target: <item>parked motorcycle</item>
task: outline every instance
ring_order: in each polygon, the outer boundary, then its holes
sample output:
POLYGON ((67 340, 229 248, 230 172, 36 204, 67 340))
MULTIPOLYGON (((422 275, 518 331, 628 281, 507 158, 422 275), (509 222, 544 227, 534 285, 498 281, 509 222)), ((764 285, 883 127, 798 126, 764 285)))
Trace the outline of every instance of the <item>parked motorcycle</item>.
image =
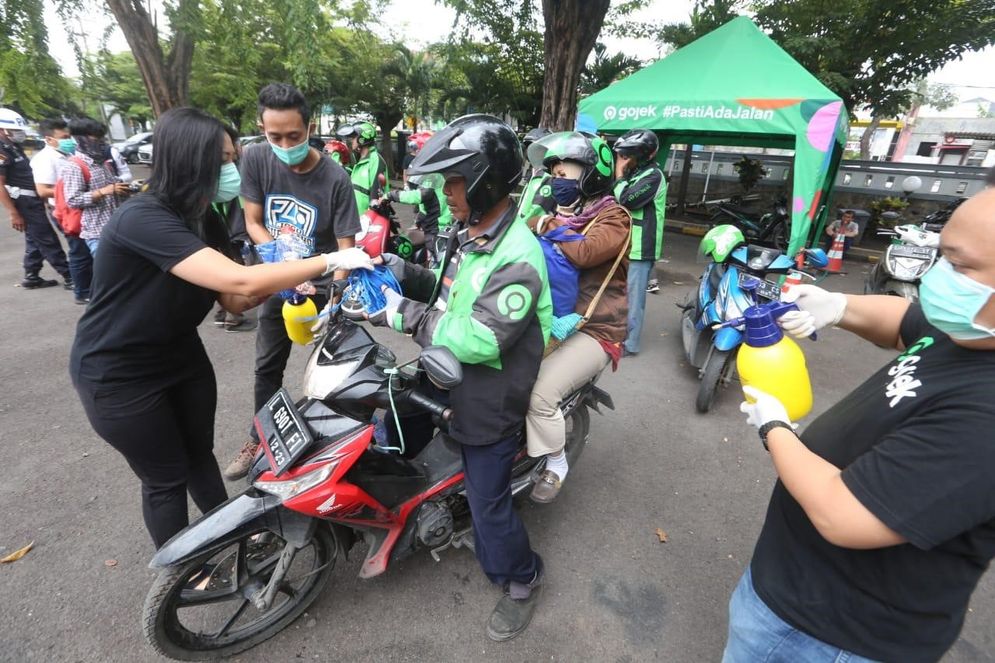
MULTIPOLYGON (((398 366, 394 353, 374 341, 365 328, 335 312, 310 357, 304 375, 304 398, 295 403, 283 388, 256 414, 255 425, 263 443, 250 471, 248 487, 177 534, 157 552, 150 565, 160 571, 147 596, 143 612, 144 637, 158 653, 180 660, 205 660, 239 653, 279 633, 307 609, 331 579, 336 562, 361 538, 369 546, 358 576, 366 579, 382 574, 389 566, 419 550, 428 549, 437 562, 446 548, 474 547, 459 446, 445 434, 452 412, 446 405, 423 394, 426 389, 453 389, 462 379, 461 365, 449 350, 439 345, 423 349, 416 361, 398 366), (391 446, 375 414, 390 405, 402 415, 419 411, 432 413, 440 429, 422 450, 391 446)), ((614 408, 609 395, 595 386, 595 380, 577 389, 560 405, 567 423, 566 453, 571 464, 576 463, 588 439, 590 409, 614 408)), ((544 467, 544 460, 527 456, 524 441, 512 472, 512 494, 527 493, 544 467)))
POLYGON ((776 201, 772 211, 759 216, 752 212, 726 202, 721 202, 715 205, 711 218, 712 224, 731 224, 740 229, 747 241, 753 244, 770 246, 784 252, 787 248, 790 238, 789 217, 786 199, 782 197, 776 201))
POLYGON ((414 228, 407 236, 403 233, 395 212, 389 200, 375 201, 360 217, 361 231, 356 236, 356 245, 375 259, 383 253, 394 254, 409 262, 424 264, 426 251, 424 245, 424 234, 414 228))
POLYGON ((922 227, 913 225, 899 225, 891 229, 882 228, 877 231, 878 236, 889 236, 896 239, 886 249, 884 255, 874 266, 865 280, 864 294, 884 294, 900 296, 917 303, 919 296, 919 281, 935 263, 939 252, 939 232, 944 224, 928 223, 923 222, 922 227))
POLYGON ((747 243, 740 229, 731 225, 722 225, 712 229, 703 238, 699 247, 699 256, 709 261, 700 279, 696 293, 689 293, 683 306, 681 328, 685 356, 690 365, 697 369, 700 381, 696 401, 697 412, 707 413, 714 403, 719 386, 730 383, 734 371, 736 354, 743 340, 743 327, 724 327, 715 329, 718 325, 741 317, 746 308, 755 304, 780 300, 781 284, 767 280, 767 276, 780 276, 796 270, 801 275, 806 275, 805 268, 824 268, 829 261, 823 249, 806 249, 799 253, 799 259, 794 261, 779 250, 747 243))

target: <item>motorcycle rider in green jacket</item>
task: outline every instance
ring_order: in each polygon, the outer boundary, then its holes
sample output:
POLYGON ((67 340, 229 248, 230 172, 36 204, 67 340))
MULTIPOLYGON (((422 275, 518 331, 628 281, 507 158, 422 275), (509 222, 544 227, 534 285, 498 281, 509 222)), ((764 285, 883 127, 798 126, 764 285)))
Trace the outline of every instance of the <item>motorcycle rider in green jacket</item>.
POLYGON ((647 290, 657 292, 656 278, 651 280, 653 267, 662 254, 667 188, 667 182, 655 161, 659 146, 657 136, 648 129, 634 129, 621 136, 613 146, 616 157, 616 182, 614 193, 617 201, 630 212, 632 219, 632 246, 629 257, 628 286, 628 332, 624 347, 624 355, 636 355, 640 350, 640 336, 643 323, 647 290))
MULTIPOLYGON (((506 591, 489 618, 487 633, 493 641, 512 639, 527 628, 540 596, 543 577, 543 561, 531 548, 527 532, 511 501, 512 464, 522 447, 522 433, 530 396, 550 332, 552 305, 542 247, 525 224, 515 222, 515 207, 509 195, 522 177, 522 150, 514 131, 496 117, 472 114, 458 119, 430 138, 409 167, 409 175, 439 173, 445 177, 444 189, 454 220, 443 265, 432 271, 388 255, 384 259, 399 276, 405 297, 385 287, 386 308, 370 315, 370 321, 411 335, 420 346, 446 345, 463 364, 463 382, 447 393, 454 414, 448 433, 461 447, 467 497, 470 506, 476 555, 487 577, 506 591)), ((402 427, 407 447, 411 446, 408 429, 432 432, 432 426, 406 416, 402 427)))
POLYGON ((376 148, 376 128, 371 122, 361 122, 341 127, 336 134, 348 143, 357 160, 350 174, 356 199, 358 212, 362 215, 370 207, 371 203, 382 197, 389 189, 387 164, 376 148))

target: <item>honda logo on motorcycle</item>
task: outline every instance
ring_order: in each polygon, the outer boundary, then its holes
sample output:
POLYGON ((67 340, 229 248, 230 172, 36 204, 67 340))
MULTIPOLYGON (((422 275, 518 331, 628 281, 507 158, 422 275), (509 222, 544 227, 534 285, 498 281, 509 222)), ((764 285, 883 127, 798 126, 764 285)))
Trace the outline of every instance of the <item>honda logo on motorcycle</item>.
POLYGON ((616 119, 621 120, 647 118, 657 118, 658 107, 655 105, 619 107, 609 105, 604 108, 603 113, 604 120, 610 121, 616 119))

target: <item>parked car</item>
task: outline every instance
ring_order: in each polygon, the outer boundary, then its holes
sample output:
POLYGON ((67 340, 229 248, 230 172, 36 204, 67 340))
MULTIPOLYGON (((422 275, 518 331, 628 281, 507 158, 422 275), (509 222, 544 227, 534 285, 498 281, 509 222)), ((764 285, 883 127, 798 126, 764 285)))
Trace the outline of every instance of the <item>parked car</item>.
POLYGON ((140 132, 123 141, 114 143, 113 145, 128 163, 132 163, 141 162, 138 153, 141 147, 147 145, 151 148, 153 132, 140 132))
POLYGON ((136 158, 136 163, 147 164, 152 164, 153 144, 149 142, 138 148, 136 158))

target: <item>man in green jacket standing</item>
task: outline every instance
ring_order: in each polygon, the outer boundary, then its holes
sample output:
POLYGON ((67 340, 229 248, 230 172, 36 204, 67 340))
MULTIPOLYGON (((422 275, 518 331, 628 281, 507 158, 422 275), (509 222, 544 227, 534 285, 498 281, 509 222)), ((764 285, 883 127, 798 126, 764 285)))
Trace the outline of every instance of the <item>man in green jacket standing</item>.
MULTIPOLYGON (((541 246, 525 224, 515 222, 515 208, 509 195, 522 176, 521 147, 512 129, 492 115, 471 115, 457 119, 430 139, 409 167, 409 174, 441 173, 445 178, 444 190, 455 221, 443 264, 437 272, 403 262, 391 255, 384 260, 400 275, 406 297, 385 288, 386 308, 370 315, 371 321, 411 335, 420 346, 446 345, 462 363, 463 382, 447 393, 454 414, 448 435, 460 444, 466 493, 472 517, 476 557, 488 578, 506 590, 492 614, 486 632, 495 641, 511 640, 528 626, 539 598, 543 576, 543 561, 531 548, 527 532, 512 503, 511 483, 513 462, 522 447, 522 433, 530 396, 550 332, 552 305, 541 246)), ((407 447, 419 444, 407 435, 408 429, 425 430, 425 424, 407 416, 403 428, 407 447)))
MULTIPOLYGON (((640 336, 644 317, 646 296, 655 262, 661 257, 663 241, 667 184, 662 172, 654 161, 660 145, 652 130, 634 129, 621 136, 614 145, 616 157, 616 182, 614 194, 619 203, 632 214, 632 235, 627 287, 629 312, 627 338, 624 344, 624 355, 636 355, 640 350, 640 336)), ((659 289, 653 278, 654 292, 659 289)))
POLYGON ((371 122, 361 122, 341 127, 336 133, 347 142, 354 153, 356 160, 350 175, 357 202, 357 208, 361 216, 372 203, 382 197, 389 190, 387 164, 376 149, 376 128, 371 122))

